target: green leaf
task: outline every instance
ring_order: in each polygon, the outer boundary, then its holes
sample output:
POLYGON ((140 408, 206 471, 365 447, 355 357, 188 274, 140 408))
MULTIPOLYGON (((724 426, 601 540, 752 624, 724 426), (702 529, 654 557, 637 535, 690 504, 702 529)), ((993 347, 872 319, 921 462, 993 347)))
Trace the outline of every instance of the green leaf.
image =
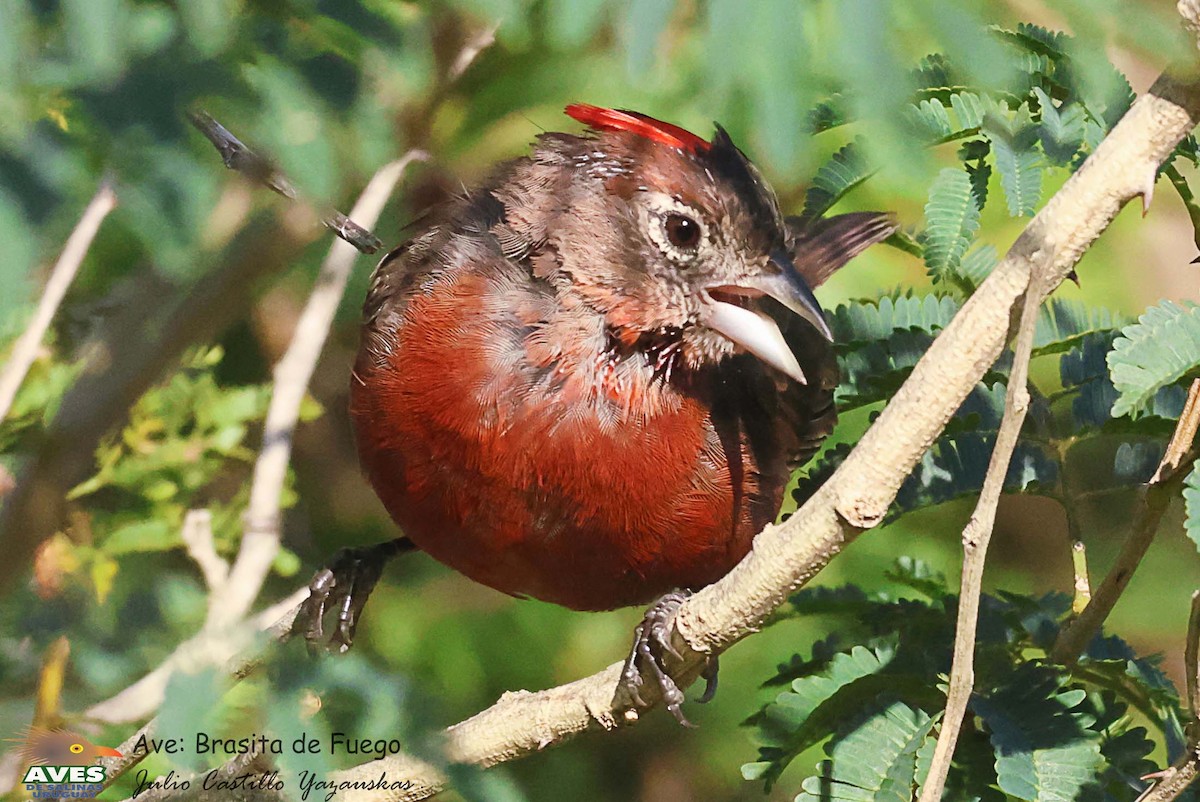
POLYGON ((966 172, 970 179, 971 187, 977 207, 982 210, 986 204, 988 196, 988 186, 992 173, 992 168, 982 157, 978 162, 965 164, 966 172))
POLYGON ((1137 322, 1123 329, 1107 359, 1112 381, 1119 395, 1112 409, 1112 417, 1127 415, 1134 417, 1146 410, 1159 390, 1195 372, 1200 365, 1200 306, 1165 301, 1147 309, 1137 322))
POLYGON ((817 172, 806 194, 803 216, 811 218, 820 217, 842 198, 848 192, 861 183, 875 171, 867 165, 861 141, 856 140, 839 149, 817 172))
POLYGON ((1034 87, 1033 92, 1037 96, 1040 107, 1040 123, 1038 130, 1043 150, 1053 164, 1064 165, 1069 164, 1082 147, 1085 136, 1086 113, 1082 105, 1075 103, 1064 104, 1061 108, 1056 108, 1052 99, 1039 87, 1034 87))
POLYGON ((925 712, 882 694, 863 714, 846 725, 827 747, 828 760, 818 766, 818 775, 806 778, 802 784, 803 792, 796 797, 797 802, 827 802, 831 799, 864 802, 910 802, 915 783, 917 753, 926 742, 934 723, 925 712))
MULTIPOLYGON (((885 669, 895 654, 895 642, 871 649, 856 645, 847 653, 835 654, 820 672, 799 677, 792 682, 791 690, 779 694, 774 701, 766 706, 755 720, 765 745, 760 750, 760 761, 743 766, 743 776, 749 779, 763 779, 769 789, 795 757, 824 738, 839 717, 829 711, 853 709, 864 700, 864 690, 855 691, 850 687, 860 680, 878 674, 885 669)), ((865 693, 872 697, 880 690, 872 685, 865 693)))
POLYGON ((104 552, 111 555, 170 550, 182 544, 177 527, 171 526, 167 520, 145 520, 126 524, 116 529, 106 536, 102 542, 104 552))
POLYGON ((947 110, 940 100, 934 98, 920 101, 916 104, 908 107, 906 111, 916 130, 918 136, 931 142, 935 142, 947 140, 955 135, 955 130, 951 123, 947 110))
POLYGON ((1048 57, 1055 60, 1061 60, 1066 58, 1066 44, 1070 38, 1067 34, 1050 30, 1030 23, 1022 22, 1017 25, 1016 31, 996 29, 997 33, 1025 49, 1048 57))
POLYGON ((1093 307, 1074 300, 1052 299, 1040 310, 1035 331, 1034 355, 1045 355, 1067 351, 1090 334, 1115 330, 1131 322, 1126 316, 1103 307, 1093 307))
POLYGON ((960 82, 953 74, 953 70, 945 56, 935 53, 922 58, 913 74, 913 82, 919 92, 936 96, 948 96, 954 91, 961 89, 960 82))
POLYGON ((980 212, 973 193, 970 177, 962 170, 948 168, 941 170, 931 185, 925 211, 926 227, 924 245, 926 267, 934 282, 954 281, 963 258, 978 231, 980 212))
POLYGON ((923 560, 902 556, 896 559, 892 568, 885 572, 884 576, 891 581, 904 585, 926 596, 932 600, 944 597, 947 592, 947 581, 944 573, 935 569, 923 560))
POLYGON ((1027 107, 1023 105, 1012 120, 1003 120, 993 114, 988 115, 983 128, 991 143, 1010 215, 1015 216, 1031 215, 1035 211, 1041 195, 1042 183, 1041 157, 1033 146, 1038 138, 1038 128, 1030 121, 1027 107))
POLYGON ((830 316, 830 325, 834 333, 834 339, 839 345, 868 344, 885 338, 896 331, 910 331, 917 330, 929 333, 935 333, 945 327, 957 312, 960 304, 954 299, 945 295, 930 294, 925 296, 906 295, 895 297, 886 296, 874 301, 856 301, 839 305, 830 316))
POLYGON ((1186 514, 1185 525, 1185 531, 1187 535, 1196 545, 1200 550, 1200 460, 1197 460, 1185 480, 1183 493, 1186 514))
POLYGON ((809 133, 814 134, 820 133, 847 124, 849 117, 847 112, 845 97, 836 93, 825 100, 819 102, 809 111, 807 121, 809 133))
POLYGON ((1200 250, 1200 204, 1197 200, 1187 180, 1173 163, 1169 163, 1162 171, 1176 191, 1183 202, 1193 228, 1194 241, 1200 250))
POLYGON ((959 129, 979 128, 983 123, 985 114, 988 105, 982 97, 977 94, 968 92, 961 92, 951 96, 950 100, 952 108, 957 116, 959 129))
POLYGON ((959 271, 962 276, 974 286, 978 287, 991 272, 998 263, 998 255, 995 246, 989 244, 978 247, 969 253, 963 258, 959 271))
MULTIPOLYGON (((979 430, 944 433, 923 456, 919 464, 905 481, 896 498, 896 510, 891 515, 937 505, 962 497, 977 495, 981 490, 995 442, 994 422, 984 421, 979 430)), ((1004 485, 1005 492, 1052 493, 1057 486, 1060 471, 1056 453, 1037 442, 1023 441, 1018 443, 1005 478, 1004 485)), ((971 397, 987 397, 1003 399, 1004 386, 998 383, 990 390, 977 386, 971 397)), ((993 416, 1003 407, 992 405, 989 414, 993 416)))
POLYGON ((890 396, 903 380, 932 341, 933 335, 947 324, 959 308, 957 300, 946 296, 922 296, 885 297, 877 301, 861 301, 839 306, 828 319, 837 345, 842 378, 837 393, 839 408, 844 410, 877 402, 890 396))
POLYGON ((1084 701, 1086 694, 1081 690, 1062 690, 1062 678, 1053 670, 1031 663, 1021 664, 1004 685, 985 696, 974 696, 970 705, 989 730, 996 753, 996 772, 1001 790, 1014 797, 1032 802, 1073 802, 1081 790, 1093 780, 1101 762, 1099 739, 1089 728, 1089 718, 1072 711, 1084 701))

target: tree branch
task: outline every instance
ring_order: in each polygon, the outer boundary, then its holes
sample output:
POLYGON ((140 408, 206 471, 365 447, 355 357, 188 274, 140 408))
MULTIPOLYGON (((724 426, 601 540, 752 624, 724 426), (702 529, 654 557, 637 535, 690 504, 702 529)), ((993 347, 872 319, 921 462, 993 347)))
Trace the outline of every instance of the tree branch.
MULTIPOLYGON (((239 554, 218 594, 219 603, 210 609, 208 626, 214 628, 229 626, 244 617, 257 596, 278 551, 280 538, 280 501, 290 460, 292 440, 304 396, 327 337, 357 254, 346 242, 334 241, 322 265, 311 294, 297 322, 291 343, 275 368, 271 400, 264 426, 263 445, 255 465, 239 554)), ((352 215, 370 227, 374 225, 408 165, 428 157, 423 151, 412 151, 377 171, 364 190, 352 210, 352 215)))
POLYGON ((181 530, 181 538, 188 554, 197 565, 203 576, 209 597, 209 609, 216 603, 215 594, 224 586, 229 570, 229 564, 216 552, 212 527, 212 516, 208 509, 192 509, 186 513, 181 530))
POLYGON ((1162 519, 1191 461, 1192 449, 1200 422, 1200 378, 1191 385, 1188 398, 1167 448, 1154 475, 1142 489, 1132 529, 1113 565, 1081 613, 1061 630, 1051 651, 1051 659, 1063 665, 1074 664, 1101 627, 1127 586, 1157 533, 1162 519))
POLYGON ((0 373, 0 422, 6 418, 17 393, 37 355, 38 349, 103 220, 116 207, 117 199, 110 180, 106 178, 102 182, 67 241, 61 254, 53 268, 34 316, 14 345, 10 357, 0 373))
POLYGON ((1035 273, 1026 292, 1006 396, 1005 409, 977 505, 963 533, 963 566, 951 671, 945 712, 931 765, 920 798, 920 802, 938 802, 941 797, 974 684, 973 662, 979 609, 985 565, 999 501, 1029 405, 1028 373, 1041 298, 1041 276, 1035 273))
MULTIPOLYGON (((783 525, 769 526, 756 537, 752 552, 723 579, 693 595, 680 609, 673 622, 672 644, 682 657, 668 666, 679 682, 693 681, 708 655, 719 653, 760 628, 773 610, 813 576, 862 531, 879 523, 906 476, 999 354, 1008 338, 1013 311, 1035 273, 1046 277, 1029 300, 1036 305, 1062 281, 1126 202, 1151 191, 1158 167, 1200 118, 1200 82, 1179 82, 1163 77, 1130 110, 1091 156, 1031 222, 1004 259, 930 347, 909 378, 833 477, 783 525)), ((624 709, 614 697, 620 670, 619 662, 590 677, 548 691, 507 693, 496 705, 455 726, 446 732, 447 758, 452 761, 487 766, 524 756, 592 729, 609 729, 637 719, 637 711, 624 709)), ((415 781, 417 788, 387 795, 347 792, 346 799, 408 800, 428 797, 444 786, 444 778, 432 771, 419 771, 398 755, 333 774, 335 780, 367 779, 382 770, 415 781)))
MULTIPOLYGON (((270 160, 251 149, 204 110, 188 112, 187 116, 194 126, 210 141, 221 156, 226 167, 242 174, 252 181, 268 188, 280 195, 294 201, 299 200, 299 195, 293 183, 270 160)), ((375 224, 373 220, 365 227, 333 208, 327 207, 320 212, 321 222, 337 236, 363 254, 372 254, 378 251, 383 243, 368 229, 375 224)))

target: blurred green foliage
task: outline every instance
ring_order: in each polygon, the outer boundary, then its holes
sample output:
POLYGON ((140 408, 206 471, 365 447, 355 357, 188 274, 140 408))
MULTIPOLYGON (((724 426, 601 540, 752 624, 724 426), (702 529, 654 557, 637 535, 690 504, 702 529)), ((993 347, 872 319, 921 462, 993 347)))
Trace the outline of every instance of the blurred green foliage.
MULTIPOLYGON (((571 100, 634 108, 705 133, 718 119, 772 180, 789 212, 894 208, 907 227, 897 250, 875 249, 821 290, 843 344, 843 421, 827 455, 854 441, 936 332, 983 277, 1040 200, 1049 196, 1122 111, 1131 94, 1107 55, 1156 71, 1190 51, 1167 5, 1099 0, 1052 0, 1035 28, 1021 27, 1031 9, 994 0, 762 0, 435 0, 423 3, 392 0, 0 0, 0 286, 0 342, 20 331, 37 295, 38 279, 104 174, 115 175, 121 205, 106 223, 0 436, 0 467, 16 474, 76 373, 93 332, 127 301, 130 287, 165 278, 164 292, 184 292, 257 208, 283 212, 285 202, 264 192, 250 196, 183 117, 202 107, 281 166, 310 197, 345 205, 377 166, 414 146, 431 151, 433 165, 413 174, 378 232, 387 244, 428 204, 524 148, 539 131, 568 127, 560 108, 571 100), (460 78, 450 78, 463 47, 494 26, 495 39, 460 78)), ((200 505, 212 511, 219 550, 234 551, 273 361, 316 271, 319 247, 266 290, 253 316, 194 352, 130 411, 129 424, 100 446, 94 476, 73 492, 71 526, 42 549, 35 582, 0 606, 0 730, 14 733, 31 720, 39 655, 60 634, 71 639, 71 670, 61 703, 68 717, 131 684, 203 624, 206 591, 178 539, 184 512, 200 505)), ((400 737, 416 752, 431 756, 427 735, 489 704, 505 689, 548 687, 589 673, 623 655, 636 610, 590 616, 500 597, 415 555, 393 570, 371 601, 354 654, 341 661, 307 662, 298 646, 273 653, 265 672, 227 692, 212 673, 173 679, 163 713, 185 729, 209 725, 227 735, 339 728, 368 737, 400 737)), ((829 631, 851 633, 839 609, 805 609, 724 655, 721 696, 709 707, 689 710, 702 729, 682 734, 664 714, 615 736, 585 740, 502 769, 455 778, 465 795, 486 799, 760 799, 760 787, 739 777, 750 743, 730 734, 739 720, 776 694, 757 687, 791 653, 807 653, 829 631)), ((1156 391, 1194 376, 1195 355, 1169 369, 1135 328, 1118 350, 1142 368, 1128 386, 1108 380, 1113 341, 1143 306, 1150 245, 1125 215, 1081 267, 1084 287, 1043 316, 1036 376, 1057 408, 1047 425, 1113 427, 1112 404, 1152 405, 1137 424, 1156 443, 1168 428, 1156 391)), ((394 529, 357 474, 343 408, 357 313, 370 269, 365 259, 349 290, 297 439, 283 556, 262 597, 276 600, 340 545, 389 539, 394 529)), ((821 574, 824 585, 856 584, 870 600, 912 585, 911 578, 886 573, 898 551, 945 569, 957 564, 957 537, 970 506, 948 500, 978 483, 959 463, 960 488, 927 483, 908 516, 857 544, 821 574)), ((1049 535, 1045 508, 1018 501, 1000 525, 992 582, 1016 594, 1070 587, 1065 518, 1049 535)), ((1194 583, 1194 545, 1166 535, 1143 570, 1160 578, 1155 587, 1135 586, 1112 621, 1140 653, 1178 646, 1187 602, 1157 592, 1194 583)), ((1128 499, 1100 500, 1076 521, 1097 566, 1107 564, 1128 514, 1128 499)), ((996 414, 1001 372, 975 393, 949 438, 975 437, 996 414)), ((1155 455, 1117 447, 1078 457, 1132 483, 1155 455)), ((945 476, 950 453, 979 458, 987 443, 947 443, 922 468, 927 479, 945 476)), ((932 721, 887 708, 863 709, 860 721, 924 728, 932 721)), ((847 721, 827 749, 833 760, 855 744, 847 721)), ((1164 307, 1147 325, 1185 326, 1190 316, 1164 307)), ((1186 195, 1187 159, 1178 159, 1166 176, 1186 195)), ((808 771, 819 759, 820 738, 795 759, 808 771)), ((132 728, 113 725, 100 742, 120 741, 132 728)), ((941 615, 949 607, 943 594, 926 606, 941 615)))

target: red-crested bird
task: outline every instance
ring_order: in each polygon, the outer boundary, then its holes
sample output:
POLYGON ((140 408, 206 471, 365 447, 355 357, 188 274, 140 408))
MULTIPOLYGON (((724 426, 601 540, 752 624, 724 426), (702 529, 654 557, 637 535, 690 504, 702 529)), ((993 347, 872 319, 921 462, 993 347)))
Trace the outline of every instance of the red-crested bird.
POLYGON ((311 637, 320 637, 320 617, 336 589, 341 646, 348 645, 362 602, 349 598, 374 585, 378 558, 414 546, 474 580, 511 595, 537 598, 580 610, 604 610, 661 599, 641 627, 624 678, 635 699, 645 656, 675 716, 683 697, 658 664, 670 615, 685 593, 716 581, 748 553, 753 536, 777 516, 791 471, 814 452, 835 423, 833 392, 838 376, 828 328, 812 290, 849 259, 896 229, 888 214, 857 213, 816 220, 786 219, 763 178, 720 126, 711 140, 638 113, 572 104, 566 113, 591 128, 588 134, 543 133, 530 156, 503 163, 485 184, 437 208, 419 222, 419 232, 380 261, 366 298, 361 345, 351 379, 351 410, 361 462, 370 483, 408 541, 349 561, 367 574, 347 580, 327 571, 315 579, 311 637))

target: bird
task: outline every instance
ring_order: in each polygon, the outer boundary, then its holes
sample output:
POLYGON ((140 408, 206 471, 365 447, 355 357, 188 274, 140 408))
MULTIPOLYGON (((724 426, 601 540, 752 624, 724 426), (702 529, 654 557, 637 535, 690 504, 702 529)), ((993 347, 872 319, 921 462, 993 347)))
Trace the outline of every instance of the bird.
MULTIPOLYGON (((363 473, 404 537, 370 550, 345 553, 314 579, 304 627, 309 640, 322 638, 325 609, 339 609, 338 649, 348 648, 364 600, 387 558, 414 549, 497 591, 590 612, 653 603, 639 627, 621 681, 639 704, 642 667, 657 680, 668 708, 683 724, 682 694, 661 666, 670 617, 689 593, 717 581, 749 552, 754 535, 777 517, 791 473, 814 453, 835 425, 838 370, 828 325, 812 290, 859 252, 891 235, 898 225, 891 214, 859 211, 825 218, 786 217, 767 181, 719 124, 710 140, 642 113, 579 103, 565 109, 586 131, 538 135, 530 154, 501 164, 482 184, 444 203, 419 220, 412 236, 378 263, 365 300, 360 345, 350 378, 350 412, 363 473)), ((716 660, 705 670, 707 700, 715 688, 716 660)))
POLYGON ((86 738, 68 730, 37 727, 30 727, 23 740, 19 753, 22 760, 28 765, 88 765, 100 757, 122 757, 122 753, 113 748, 94 744, 86 738))

